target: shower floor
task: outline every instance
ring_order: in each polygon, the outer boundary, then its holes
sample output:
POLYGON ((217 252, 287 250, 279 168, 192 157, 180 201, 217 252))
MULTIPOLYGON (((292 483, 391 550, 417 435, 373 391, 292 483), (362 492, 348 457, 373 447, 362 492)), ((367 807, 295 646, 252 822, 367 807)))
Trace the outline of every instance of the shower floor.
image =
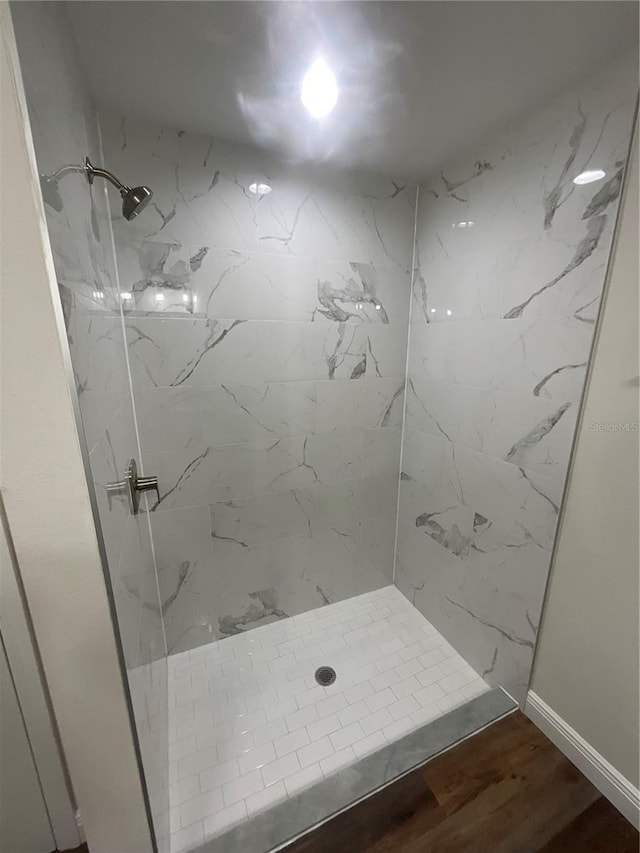
POLYGON ((169 657, 170 781, 171 852, 181 853, 293 795, 489 689, 487 685, 395 587, 390 586, 169 657), (321 666, 333 667, 338 677, 330 687, 319 686, 313 674, 321 666))

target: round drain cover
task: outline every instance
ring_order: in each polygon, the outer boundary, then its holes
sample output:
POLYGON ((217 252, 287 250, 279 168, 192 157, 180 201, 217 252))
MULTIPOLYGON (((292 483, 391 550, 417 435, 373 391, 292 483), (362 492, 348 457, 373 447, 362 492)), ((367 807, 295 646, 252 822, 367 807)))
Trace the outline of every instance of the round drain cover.
POLYGON ((333 668, 326 666, 322 666, 315 671, 315 679, 319 685, 326 687, 332 684, 336 681, 336 673, 333 668))

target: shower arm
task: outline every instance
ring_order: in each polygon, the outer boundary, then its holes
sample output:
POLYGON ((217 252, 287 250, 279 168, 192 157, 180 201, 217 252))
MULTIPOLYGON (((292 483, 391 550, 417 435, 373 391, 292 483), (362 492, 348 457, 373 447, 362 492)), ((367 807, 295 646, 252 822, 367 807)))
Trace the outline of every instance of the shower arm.
POLYGON ((62 167, 51 175, 46 177, 47 181, 55 183, 68 174, 75 173, 84 173, 91 185, 95 177, 103 177, 119 190, 120 194, 123 195, 131 189, 119 181, 112 173, 107 170, 93 165, 86 155, 82 165, 67 165, 62 167))
POLYGON ((149 187, 142 185, 133 188, 120 182, 113 173, 103 168, 93 166, 88 156, 84 156, 82 165, 65 165, 51 175, 40 175, 41 190, 44 201, 57 211, 61 211, 63 207, 63 202, 58 189, 58 183, 65 175, 73 173, 83 173, 91 186, 95 177, 104 178, 118 190, 122 199, 122 214, 127 221, 132 221, 147 205, 154 194, 149 187))
POLYGON ((102 177, 109 181, 113 186, 117 188, 122 196, 123 196, 132 189, 131 188, 121 183, 112 173, 105 169, 98 167, 94 167, 87 156, 84 157, 83 169, 87 176, 89 183, 92 184, 95 177, 102 177))

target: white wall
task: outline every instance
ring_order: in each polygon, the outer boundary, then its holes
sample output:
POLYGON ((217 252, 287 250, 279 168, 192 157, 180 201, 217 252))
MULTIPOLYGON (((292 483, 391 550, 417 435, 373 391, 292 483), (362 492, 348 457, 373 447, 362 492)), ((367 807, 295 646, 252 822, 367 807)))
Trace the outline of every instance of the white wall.
POLYGON ((639 460, 638 415, 638 147, 636 138, 598 340, 575 450, 532 679, 531 689, 543 702, 634 786, 639 785, 639 689, 638 464, 639 460), (636 424, 629 432, 616 426, 620 424, 636 424))
POLYGON ((2 130, 1 167, 1 350, 2 382, 0 483, 37 639, 71 777, 92 853, 147 853, 152 847, 104 579, 70 391, 68 353, 62 343, 63 326, 39 188, 21 77, 7 3, 0 4, 0 22, 3 45, 0 70, 2 130))

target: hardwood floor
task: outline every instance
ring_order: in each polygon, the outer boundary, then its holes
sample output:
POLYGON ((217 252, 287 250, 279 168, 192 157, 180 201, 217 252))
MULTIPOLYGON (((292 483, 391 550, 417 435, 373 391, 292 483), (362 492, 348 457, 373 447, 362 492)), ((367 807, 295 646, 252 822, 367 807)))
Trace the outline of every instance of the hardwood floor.
POLYGON ((282 853, 638 853, 639 834, 523 714, 516 712, 360 803, 288 846, 282 853))

